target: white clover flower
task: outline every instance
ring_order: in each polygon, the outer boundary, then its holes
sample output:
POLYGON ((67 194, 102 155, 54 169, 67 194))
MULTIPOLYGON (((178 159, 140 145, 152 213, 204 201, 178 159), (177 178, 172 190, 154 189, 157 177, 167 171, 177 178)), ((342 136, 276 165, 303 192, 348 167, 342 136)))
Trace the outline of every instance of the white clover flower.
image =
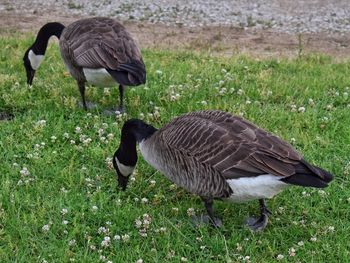
POLYGON ((176 207, 174 207, 173 206, 172 211, 177 212, 180 210, 176 207))
POLYGON ((112 238, 116 241, 118 241, 122 238, 121 237, 120 235, 116 235, 112 238))
POLYGON ((333 105, 330 104, 326 106, 326 110, 329 111, 331 111, 333 109, 333 105))
POLYGON ((329 226, 328 229, 328 231, 333 232, 335 231, 335 227, 333 226, 329 226))
POLYGON ((111 140, 114 138, 114 134, 110 133, 107 135, 107 137, 110 141, 111 140))
POLYGON ((68 246, 74 246, 76 244, 76 240, 75 239, 71 239, 73 240, 70 240, 68 244, 70 245, 68 246))
POLYGON ((151 221, 151 217, 147 214, 145 214, 147 213, 143 214, 143 220, 146 220, 151 221))
POLYGON ((139 202, 139 198, 135 197, 134 200, 135 202, 139 202))
POLYGON ((50 230, 50 226, 51 225, 47 224, 43 226, 42 229, 43 232, 48 232, 50 230))
POLYGON ((75 131, 78 135, 79 134, 81 133, 81 129, 78 125, 75 129, 75 131))
POLYGON ((74 140, 70 140, 70 144, 73 144, 71 145, 75 144, 75 141, 74 140))
POLYGON ((249 104, 247 105, 251 104, 251 101, 250 100, 246 100, 246 104, 249 104))
POLYGON ((139 232, 140 236, 143 237, 147 237, 148 235, 146 231, 146 229, 140 229, 139 232))
POLYGON ((278 260, 282 260, 284 257, 284 255, 280 254, 275 258, 278 260))
POLYGON ((289 107, 291 107, 291 110, 292 112, 296 112, 296 105, 293 104, 289 107))
POLYGON ((188 259, 185 257, 181 257, 180 261, 181 259, 181 262, 188 262, 188 259))
POLYGON ((192 208, 188 208, 187 211, 188 216, 192 216, 195 215, 195 211, 194 208, 190 207, 192 208))
POLYGON ((95 212, 99 209, 98 208, 95 204, 93 207, 92 205, 92 211, 95 212))
POLYGON ((243 95, 244 93, 245 92, 241 89, 240 88, 237 92, 238 95, 243 95))
POLYGON ((296 255, 296 251, 293 247, 289 249, 288 252, 288 253, 290 257, 294 257, 296 255))
POLYGON ((130 236, 127 234, 123 235, 122 234, 121 238, 123 242, 128 242, 130 240, 130 236))
POLYGON ((311 98, 309 98, 308 103, 310 106, 314 106, 315 104, 313 99, 311 98))
POLYGON ((110 244, 110 240, 111 240, 109 236, 105 236, 103 241, 101 242, 101 246, 104 247, 108 247, 110 244))
POLYGON ((315 242, 317 241, 317 237, 312 237, 311 236, 310 241, 315 242))
POLYGON ((149 228, 149 226, 151 223, 151 221, 146 219, 144 219, 143 224, 143 225, 145 228, 149 228))
POLYGON ((105 132, 105 130, 101 128, 98 130, 98 135, 101 137, 105 132))
POLYGON ((150 183, 151 188, 152 187, 155 186, 156 182, 155 180, 151 180, 150 183))
POLYGON ((304 113, 306 109, 304 108, 306 107, 301 106, 303 107, 299 107, 298 110, 298 112, 303 113, 304 113))
POLYGON ((207 247, 203 245, 199 247, 201 248, 199 249, 203 250, 207 247))
POLYGON ((141 228, 142 224, 142 221, 140 219, 136 219, 135 222, 136 229, 137 228, 141 228))
POLYGON ((110 95, 110 88, 104 88, 104 95, 110 95))
POLYGON ((51 136, 51 142, 55 142, 57 138, 56 136, 51 136))
POLYGON ((63 220, 62 223, 63 225, 67 225, 69 222, 67 220, 63 220))
POLYGON ((109 231, 109 229, 105 227, 100 227, 99 226, 98 231, 99 234, 104 233, 108 233, 109 231))
POLYGON ((201 100, 201 104, 205 106, 206 105, 208 104, 207 101, 203 100, 202 102, 201 100))
POLYGON ((242 251, 243 248, 242 247, 239 243, 236 243, 236 250, 238 251, 242 251))
POLYGON ((20 174, 23 176, 30 176, 30 172, 28 171, 27 167, 23 167, 20 171, 20 174))
POLYGON ((105 261, 106 259, 107 258, 103 255, 100 255, 99 259, 102 261, 105 261))
POLYGON ((156 70, 156 72, 155 73, 159 75, 163 74, 164 73, 160 70, 156 70))
POLYGON ((134 263, 143 263, 143 261, 140 257, 140 259, 139 259, 134 263))
POLYGON ((64 215, 68 213, 68 209, 64 208, 61 209, 61 214, 64 215))
POLYGON ((302 241, 300 241, 296 244, 299 246, 304 246, 304 242, 302 241))
POLYGON ((43 127, 44 126, 46 125, 46 120, 41 120, 37 121, 36 125, 39 126, 43 127))
POLYGON ((141 200, 141 204, 142 202, 143 204, 148 203, 148 199, 146 198, 142 198, 141 200))

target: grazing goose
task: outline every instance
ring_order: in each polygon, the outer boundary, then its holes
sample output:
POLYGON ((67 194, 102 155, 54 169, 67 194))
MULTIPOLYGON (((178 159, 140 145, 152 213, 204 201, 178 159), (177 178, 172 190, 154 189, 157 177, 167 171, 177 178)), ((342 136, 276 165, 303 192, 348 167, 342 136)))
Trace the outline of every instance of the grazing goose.
POLYGON ((176 184, 201 197, 205 206, 212 224, 217 227, 221 225, 221 221, 213 215, 213 200, 218 199, 241 202, 259 199, 261 214, 260 218, 248 222, 249 227, 253 230, 261 230, 265 228, 270 213, 265 204, 264 198, 271 198, 290 185, 296 185, 321 188, 326 187, 333 177, 330 173, 307 162, 302 157, 290 144, 267 132, 244 119, 226 112, 209 110, 190 113, 177 117, 158 130, 140 120, 134 119, 126 121, 122 128, 120 145, 114 155, 113 163, 117 173, 119 186, 125 191, 129 176, 133 171, 137 161, 136 143, 139 143, 140 151, 146 161, 176 184))
POLYGON ((87 105, 85 99, 85 83, 87 82, 97 86, 103 86, 103 87, 115 85, 115 82, 119 83, 120 99, 119 110, 123 111, 123 104, 124 86, 135 86, 146 83, 146 72, 139 48, 131 36, 126 30, 124 26, 110 18, 97 17, 79 20, 65 27, 61 24, 56 22, 45 24, 39 31, 33 45, 26 51, 23 59, 27 75, 27 83, 31 86, 35 72, 39 67, 44 57, 48 42, 51 36, 56 36, 59 40, 59 44, 62 58, 71 75, 76 79, 82 99, 83 106, 86 111, 87 105))

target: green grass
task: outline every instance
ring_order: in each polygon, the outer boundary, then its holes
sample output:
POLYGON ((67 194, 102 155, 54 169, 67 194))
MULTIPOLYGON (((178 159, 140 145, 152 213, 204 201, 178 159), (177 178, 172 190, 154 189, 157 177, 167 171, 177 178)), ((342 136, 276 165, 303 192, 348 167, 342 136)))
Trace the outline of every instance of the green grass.
POLYGON ((180 262, 183 256, 190 262, 275 262, 279 253, 285 257, 279 262, 345 262, 349 260, 350 242, 350 186, 348 177, 350 170, 350 98, 345 94, 350 93, 350 62, 336 63, 327 57, 316 55, 293 60, 258 60, 237 56, 227 59, 189 53, 153 50, 142 50, 148 73, 147 85, 127 90, 126 97, 128 115, 118 119, 106 116, 102 112, 118 103, 118 88, 110 88, 110 96, 99 88, 88 88, 87 99, 100 105, 98 109, 87 112, 78 107, 79 93, 75 81, 67 75, 56 44, 51 44, 41 67, 37 72, 32 89, 26 85, 21 56, 34 39, 14 36, 0 38, 0 111, 11 111, 16 117, 10 121, 0 121, 0 262, 102 262, 101 256, 114 262, 136 262, 139 258, 146 262, 180 262), (125 119, 142 115, 146 121, 159 128, 174 117, 183 113, 202 109, 219 109, 239 114, 290 142, 310 161, 335 174, 335 181, 323 192, 315 189, 292 187, 267 202, 273 213, 269 225, 263 233, 251 233, 243 224, 246 217, 258 213, 258 203, 235 204, 215 202, 216 213, 223 219, 224 227, 218 231, 206 226, 197 228, 192 225, 186 209, 193 207, 197 213, 205 212, 200 199, 178 188, 173 187, 171 182, 139 158, 135 180, 124 193, 118 189, 114 172, 106 163, 106 158, 111 157, 119 143, 120 129, 125 119), (134 223, 146 213, 152 218, 146 237, 141 237, 134 223), (113 240, 114 235, 130 235, 129 242, 113 240), (110 247, 103 247, 101 243, 105 236, 111 237, 110 247), (80 139, 82 133, 92 140, 86 146, 80 139), (31 175, 20 175, 22 168, 26 167, 31 175), (108 227, 108 233, 97 233, 100 227, 108 227), (295 256, 288 256, 291 248, 296 249, 295 256), (172 93, 179 94, 176 100, 171 100, 172 93), (43 225, 49 225, 49 231, 43 231, 43 225), (39 120, 46 120, 46 125, 40 125, 39 120), (141 198, 147 198, 149 203, 142 203, 141 198), (305 113, 297 111, 301 107, 305 107, 305 113), (62 209, 67 209, 69 213, 61 214, 62 209), (76 127, 81 128, 81 134, 77 134, 76 127), (157 181, 152 188, 151 180, 157 181), (303 246, 297 244, 301 241, 305 242, 303 246), (61 223, 67 219, 67 226, 61 223), (223 87, 227 91, 220 94, 223 87), (69 138, 63 136, 68 132, 69 138))

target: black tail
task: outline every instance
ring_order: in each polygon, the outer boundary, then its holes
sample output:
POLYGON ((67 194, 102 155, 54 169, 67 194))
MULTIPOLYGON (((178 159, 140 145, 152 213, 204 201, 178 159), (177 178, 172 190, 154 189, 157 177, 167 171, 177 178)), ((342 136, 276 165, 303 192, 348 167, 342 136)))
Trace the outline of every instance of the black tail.
POLYGON ((141 61, 131 61, 130 63, 126 63, 122 64, 119 65, 118 70, 114 70, 108 69, 107 70, 109 73, 119 84, 127 86, 137 86, 145 83, 146 81, 146 71, 144 63, 141 61))
POLYGON ((296 172, 294 175, 281 179, 283 182, 291 184, 309 187, 323 188, 328 186, 328 183, 333 180, 333 175, 326 171, 321 168, 312 165, 308 163, 304 160, 302 159, 296 168, 296 172))

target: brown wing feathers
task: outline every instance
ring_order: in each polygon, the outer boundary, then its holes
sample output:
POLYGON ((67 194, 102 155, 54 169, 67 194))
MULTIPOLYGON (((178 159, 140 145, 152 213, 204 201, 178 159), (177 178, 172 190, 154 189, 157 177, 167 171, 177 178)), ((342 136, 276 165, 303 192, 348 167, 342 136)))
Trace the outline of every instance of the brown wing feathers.
POLYGON ((137 85, 145 83, 146 77, 146 72, 139 48, 131 36, 126 30, 123 25, 112 19, 106 18, 92 18, 80 20, 68 26, 64 32, 64 38, 61 39, 68 42, 72 53, 72 63, 82 68, 105 68, 112 76, 117 81, 123 85, 137 85))
POLYGON ((277 137, 259 128, 253 124, 243 119, 224 112, 216 111, 202 111, 187 114, 176 119, 164 127, 167 142, 183 151, 187 151, 192 156, 199 162, 209 165, 219 172, 223 178, 228 179, 256 176, 269 173, 278 176, 287 183, 319 187, 324 187, 332 177, 329 173, 321 169, 308 164, 294 149, 291 145, 283 141, 277 137))

